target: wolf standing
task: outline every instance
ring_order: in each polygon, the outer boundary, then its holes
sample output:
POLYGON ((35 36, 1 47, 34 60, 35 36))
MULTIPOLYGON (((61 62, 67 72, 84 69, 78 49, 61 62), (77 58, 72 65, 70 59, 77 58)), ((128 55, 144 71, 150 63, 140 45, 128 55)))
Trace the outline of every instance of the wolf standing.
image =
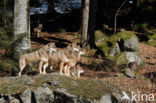
POLYGON ((20 77, 21 75, 21 74, 24 69, 26 65, 30 65, 32 64, 39 63, 39 73, 41 74, 43 74, 41 73, 46 74, 46 69, 48 65, 48 60, 51 55, 53 51, 56 51, 55 46, 55 44, 54 43, 50 43, 46 45, 40 49, 34 52, 26 54, 20 56, 19 63, 20 70, 19 75, 20 77), (42 69, 42 65, 43 67, 43 72, 42 69), (44 67, 43 65, 44 63, 44 67))

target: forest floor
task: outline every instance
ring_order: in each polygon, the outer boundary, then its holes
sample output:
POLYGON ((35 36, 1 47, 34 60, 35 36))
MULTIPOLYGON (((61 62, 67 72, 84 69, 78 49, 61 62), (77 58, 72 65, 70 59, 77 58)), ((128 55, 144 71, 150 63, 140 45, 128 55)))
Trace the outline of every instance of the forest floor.
MULTIPOLYGON (((85 64, 83 67, 83 68, 85 72, 82 76, 81 78, 83 79, 96 78, 103 79, 110 82, 115 85, 118 86, 123 89, 126 90, 137 92, 139 91, 142 94, 149 94, 153 93, 155 96, 156 98, 156 47, 154 47, 147 45, 143 43, 139 43, 139 50, 145 64, 141 67, 139 69, 139 74, 136 75, 138 75, 137 78, 129 78, 125 76, 121 73, 110 72, 100 71, 95 71, 96 68, 98 64, 102 62, 104 60, 100 57, 95 57, 96 50, 85 50, 87 51, 86 55, 88 56, 83 56, 81 61, 85 64)), ((42 33, 41 34, 41 38, 32 37, 31 42, 32 49, 37 49, 50 42, 55 42, 57 47, 61 49, 62 48, 66 47, 69 44, 73 42, 79 43, 81 41, 77 38, 80 38, 75 34, 77 34, 76 32, 70 33, 67 32, 63 33, 59 33, 51 34, 44 32, 42 33)), ((1 54, 5 51, 1 50, 0 52, 1 54)))
MULTIPOLYGON (((147 45, 143 43, 139 43, 139 50, 143 60, 145 64, 139 68, 139 73, 137 78, 129 78, 125 76, 121 73, 108 72, 102 71, 95 71, 96 68, 98 64, 102 62, 102 58, 95 57, 95 54, 96 50, 93 50, 87 51, 87 56, 84 57, 83 56, 81 61, 86 65, 82 66, 85 71, 81 78, 84 79, 94 78, 98 78, 103 79, 110 82, 115 85, 121 87, 122 89, 131 91, 138 92, 141 94, 149 94, 153 93, 155 96, 156 98, 156 47, 154 47, 147 45)), ((32 47, 33 49, 41 47, 44 43, 53 42, 55 42, 58 47, 60 48, 64 47, 69 44, 73 42, 75 42, 79 43, 80 41, 76 35, 76 33, 58 33, 54 34, 42 33, 42 38, 41 36, 40 40, 36 39, 32 39, 32 47)), ((139 103, 141 103, 140 101, 139 103)))

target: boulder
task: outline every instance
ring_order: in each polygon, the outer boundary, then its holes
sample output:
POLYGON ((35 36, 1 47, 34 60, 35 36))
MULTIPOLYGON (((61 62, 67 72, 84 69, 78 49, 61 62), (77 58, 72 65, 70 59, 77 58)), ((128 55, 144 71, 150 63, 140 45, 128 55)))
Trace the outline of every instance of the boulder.
POLYGON ((120 53, 120 49, 118 43, 116 42, 114 46, 110 52, 109 56, 110 55, 111 56, 115 56, 115 55, 120 53))
POLYGON ((1 78, 0 87, 0 103, 108 103, 118 103, 122 96, 122 90, 119 88, 113 85, 107 81, 99 79, 89 79, 85 80, 81 79, 81 80, 59 75, 60 74, 48 74, 46 75, 36 75, 32 77, 31 77, 35 84, 31 86, 24 86, 26 85, 24 81, 23 76, 19 77, 13 77, 1 78), (8 86, 10 86, 9 90, 6 91, 6 86, 8 89, 8 86), (112 96, 112 92, 117 94, 112 96), (33 90, 35 91, 31 91, 31 89, 33 90), (23 88, 20 87, 25 87, 23 88), (11 92, 10 91, 12 88, 11 92))
POLYGON ((111 60, 106 58, 104 58, 102 62, 98 64, 95 70, 97 71, 101 71, 102 70, 106 72, 121 72, 120 68, 111 60))
POLYGON ((124 71, 124 73, 127 77, 132 78, 136 78, 134 71, 128 68, 127 67, 124 71))
MULTIPOLYGON (((137 37, 134 35, 132 37, 126 40, 124 40, 124 50, 127 51, 138 51, 139 50, 138 41, 137 37)), ((126 34, 125 33, 125 35, 126 35, 126 34)))
POLYGON ((26 75, 25 75, 23 76, 22 76, 20 80, 18 81, 20 81, 25 85, 32 86, 34 83, 33 79, 30 77, 26 75))
POLYGON ((137 52, 123 52, 121 53, 115 57, 113 58, 116 60, 116 64, 119 65, 128 64, 132 62, 136 62, 138 66, 139 65, 143 64, 143 61, 139 53, 137 52))
POLYGON ((36 103, 53 103, 54 101, 54 95, 52 91, 47 87, 38 87, 34 92, 36 103))
POLYGON ((126 56, 128 61, 128 63, 135 62, 139 65, 143 64, 143 61, 141 57, 139 52, 126 52, 126 56))
POLYGON ((77 99, 75 95, 70 94, 66 89, 62 88, 59 88, 54 91, 55 97, 55 102, 58 103, 63 103, 64 102, 64 103, 69 102, 76 103, 77 99), (63 102, 62 102, 62 101, 63 101, 63 102))
POLYGON ((30 94, 32 94, 30 88, 27 89, 22 93, 21 98, 23 102, 24 103, 31 103, 31 99, 32 95, 30 94))
POLYGON ((6 102, 13 103, 20 103, 20 101, 18 97, 18 95, 9 95, 8 98, 8 102, 6 99, 6 102))
POLYGON ((103 42, 104 43, 100 45, 100 49, 106 57, 109 56, 114 56, 120 53, 121 52, 126 52, 137 51, 139 50, 138 41, 137 37, 136 36, 133 32, 125 31, 124 32, 120 32, 117 34, 110 37, 103 42))
POLYGON ((52 86, 59 86, 60 85, 60 81, 58 80, 54 80, 52 81, 48 81, 47 83, 52 86))
POLYGON ((97 43, 101 43, 104 42, 105 38, 105 36, 102 31, 98 30, 99 31, 95 31, 95 40, 97 43))
POLYGON ((112 98, 111 100, 112 96, 110 95, 104 95, 106 96, 102 96, 100 100, 100 103, 112 103, 112 98))
POLYGON ((3 97, 1 98, 0 99, 0 103, 6 103, 3 97))

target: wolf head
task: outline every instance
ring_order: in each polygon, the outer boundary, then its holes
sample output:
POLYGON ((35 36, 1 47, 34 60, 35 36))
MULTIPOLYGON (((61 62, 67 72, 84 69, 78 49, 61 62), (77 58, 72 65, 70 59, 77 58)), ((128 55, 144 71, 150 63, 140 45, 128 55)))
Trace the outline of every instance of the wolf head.
POLYGON ((50 55, 51 57, 52 52, 56 52, 57 51, 56 48, 55 43, 50 43, 49 45, 49 49, 50 55))

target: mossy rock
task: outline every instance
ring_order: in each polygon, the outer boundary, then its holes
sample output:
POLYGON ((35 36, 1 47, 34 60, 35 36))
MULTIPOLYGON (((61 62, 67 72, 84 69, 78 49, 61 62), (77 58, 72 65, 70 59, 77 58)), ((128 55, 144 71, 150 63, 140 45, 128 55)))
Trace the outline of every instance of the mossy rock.
POLYGON ((90 99, 99 99, 104 95, 109 94, 113 92, 121 94, 122 93, 120 88, 115 86, 108 82, 103 80, 97 79, 89 79, 85 80, 79 79, 70 78, 65 76, 63 76, 56 74, 48 74, 46 75, 38 75, 31 77, 23 76, 19 77, 15 77, 1 78, 0 81, 0 95, 5 95, 20 94, 24 92, 27 88, 31 88, 31 90, 35 90, 43 84, 48 83, 48 81, 54 81, 52 80, 60 81, 60 85, 56 86, 47 85, 52 91, 54 91, 58 88, 63 88, 67 90, 70 94, 75 95, 79 97, 82 97, 90 99), (30 83, 28 82, 33 81, 33 83, 31 86, 26 83, 30 83))
POLYGON ((95 31, 95 41, 101 43, 99 42, 103 42, 106 38, 105 34, 101 31, 100 30, 96 30, 98 31, 95 31))
POLYGON ((155 47, 156 47, 156 40, 150 40, 147 42, 145 42, 145 44, 155 47))
MULTIPOLYGON (((127 45, 123 43, 126 43, 129 39, 133 38, 131 37, 137 38, 133 32, 127 31, 122 31, 124 32, 119 32, 119 33, 108 38, 103 44, 99 46, 101 50, 105 56, 110 56, 110 54, 112 51, 116 46, 116 44, 119 44, 120 48, 120 50, 124 51, 122 50, 124 50, 124 45, 127 45)), ((138 45, 137 43, 136 45, 138 45)))
POLYGON ((151 46, 156 47, 156 33, 152 33, 154 34, 147 34, 147 36, 149 40, 146 42, 144 43, 151 46))
POLYGON ((143 63, 143 61, 139 53, 140 52, 120 52, 122 53, 115 55, 117 56, 109 57, 111 56, 107 57, 116 63, 116 65, 117 65, 121 66, 119 65, 125 65, 132 62, 136 62, 138 65, 142 65, 143 63))

